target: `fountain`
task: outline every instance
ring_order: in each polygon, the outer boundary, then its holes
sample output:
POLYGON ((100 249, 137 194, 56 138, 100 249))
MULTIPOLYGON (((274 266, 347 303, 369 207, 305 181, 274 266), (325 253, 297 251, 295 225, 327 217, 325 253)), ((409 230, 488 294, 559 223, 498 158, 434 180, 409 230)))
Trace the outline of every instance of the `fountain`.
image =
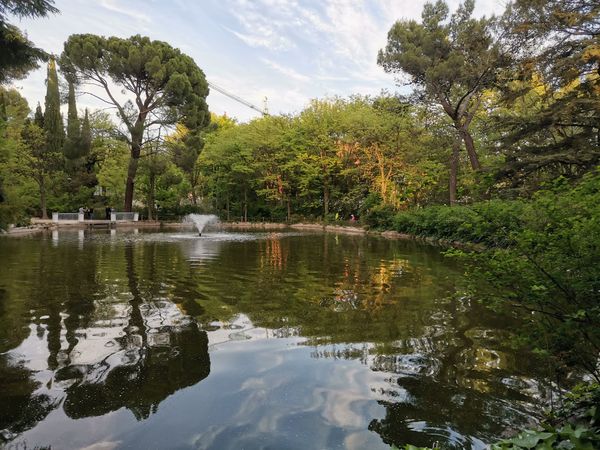
POLYGON ((206 226, 211 223, 215 223, 219 221, 219 218, 215 215, 191 214, 187 214, 183 219, 183 223, 193 223, 198 231, 198 235, 201 236, 203 231, 206 226))

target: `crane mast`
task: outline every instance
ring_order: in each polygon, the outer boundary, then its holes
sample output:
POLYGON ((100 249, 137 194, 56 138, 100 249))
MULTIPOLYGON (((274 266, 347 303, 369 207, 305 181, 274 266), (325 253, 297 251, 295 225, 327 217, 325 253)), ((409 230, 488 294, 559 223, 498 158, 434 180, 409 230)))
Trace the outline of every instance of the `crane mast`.
POLYGON ((264 116, 269 116, 268 112, 266 108, 262 109, 247 101, 236 95, 229 92, 221 87, 216 85, 208 80, 209 87, 222 94, 260 113, 264 116))

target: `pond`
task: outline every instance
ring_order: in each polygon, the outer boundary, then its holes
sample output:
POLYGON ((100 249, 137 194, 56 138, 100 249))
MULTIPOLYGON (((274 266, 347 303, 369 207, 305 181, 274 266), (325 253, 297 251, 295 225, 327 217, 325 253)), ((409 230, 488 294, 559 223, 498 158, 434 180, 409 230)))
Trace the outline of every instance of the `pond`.
POLYGON ((448 448, 480 449, 512 426, 524 425, 539 413, 538 400, 546 395, 546 387, 531 355, 513 351, 508 336, 515 319, 498 315, 457 295, 463 270, 435 248, 411 242, 338 234, 285 232, 233 233, 212 230, 199 237, 193 232, 89 231, 73 230, 0 240, 0 437, 8 448, 50 447, 64 449, 86 448, 315 449, 389 449, 392 444, 442 445, 448 448))

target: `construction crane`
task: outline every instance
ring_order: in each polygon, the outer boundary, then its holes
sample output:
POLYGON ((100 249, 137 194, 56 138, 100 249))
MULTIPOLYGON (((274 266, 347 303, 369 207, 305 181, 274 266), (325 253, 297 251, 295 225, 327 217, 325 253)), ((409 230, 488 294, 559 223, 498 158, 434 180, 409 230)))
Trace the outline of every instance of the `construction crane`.
POLYGON ((268 111, 266 107, 266 98, 265 101, 265 105, 263 109, 261 109, 253 104, 243 99, 236 95, 231 93, 209 81, 208 80, 208 85, 213 89, 218 92, 246 106, 260 113, 264 116, 268 116, 269 115, 268 111))

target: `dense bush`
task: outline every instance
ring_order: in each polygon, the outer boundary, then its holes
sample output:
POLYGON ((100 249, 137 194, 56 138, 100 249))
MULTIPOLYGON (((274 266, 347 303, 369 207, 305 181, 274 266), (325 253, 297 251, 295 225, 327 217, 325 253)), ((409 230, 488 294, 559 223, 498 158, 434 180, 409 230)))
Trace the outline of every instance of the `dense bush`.
POLYGON ((582 369, 600 381, 598 358, 600 351, 600 175, 596 173, 586 176, 578 186, 571 188, 560 179, 551 188, 538 192, 531 202, 523 204, 517 227, 507 221, 502 232, 506 234, 505 246, 493 248, 481 253, 459 254, 468 264, 470 290, 474 296, 493 306, 502 307, 508 304, 521 311, 526 323, 522 334, 524 341, 534 346, 538 351, 554 358, 555 368, 565 374, 573 368, 582 369))
POLYGON ((388 230, 393 229, 394 225, 395 210, 391 206, 385 205, 377 205, 365 210, 360 219, 361 223, 365 224, 374 229, 388 230))
POLYGON ((456 241, 483 243, 490 246, 505 246, 510 233, 520 228, 522 224, 521 218, 525 205, 522 201, 516 201, 493 200, 491 201, 481 202, 471 206, 434 206, 421 209, 401 212, 395 215, 390 228, 396 231, 421 236, 425 236, 456 241))

